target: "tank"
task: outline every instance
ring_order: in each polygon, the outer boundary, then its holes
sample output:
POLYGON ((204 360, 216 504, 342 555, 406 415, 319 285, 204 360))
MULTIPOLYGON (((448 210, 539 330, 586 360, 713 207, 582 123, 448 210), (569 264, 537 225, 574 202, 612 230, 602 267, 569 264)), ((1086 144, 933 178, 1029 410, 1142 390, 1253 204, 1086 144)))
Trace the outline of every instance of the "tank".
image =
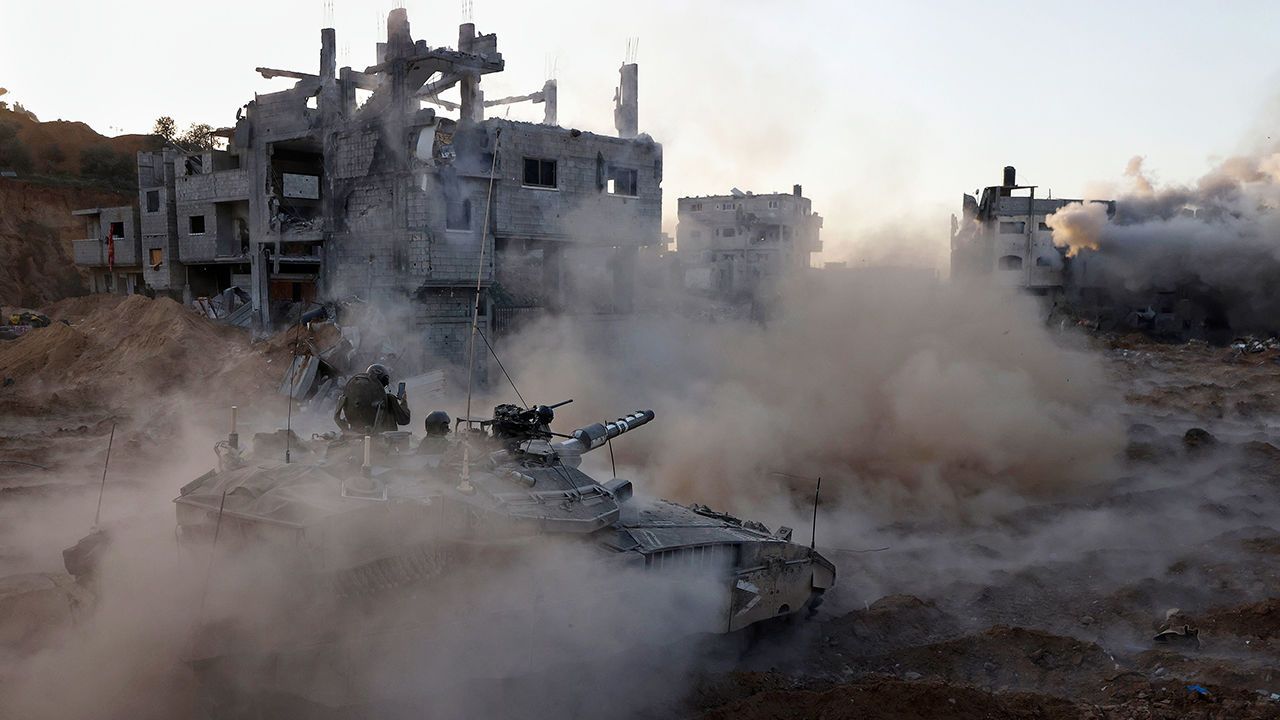
MULTIPOLYGON (((503 567, 517 549, 562 541, 602 559, 605 570, 592 594, 609 594, 609 566, 652 579, 652 587, 678 589, 686 577, 711 586, 716 609, 697 631, 729 634, 765 621, 812 613, 835 580, 835 566, 812 547, 793 542, 790 528, 776 529, 695 504, 688 506, 636 494, 632 481, 613 477, 601 482, 581 470, 584 456, 656 420, 653 410, 639 410, 562 434, 551 431, 555 406, 498 405, 490 419, 457 422, 452 438, 427 437, 421 442, 408 432, 388 432, 375 436, 332 435, 305 442, 283 432, 255 435, 250 451, 243 450, 235 430, 215 447, 219 466, 184 486, 175 500, 179 543, 194 550, 215 544, 230 562, 271 555, 274 569, 308 606, 337 617, 357 606, 367 616, 370 601, 394 601, 476 567, 503 567)), ((191 661, 204 677, 219 676, 222 688, 244 646, 234 635, 208 626, 193 645, 191 661)), ((298 646, 299 639, 273 621, 272 669, 281 665, 279 646, 298 646)), ((262 656, 261 637, 254 638, 255 654, 262 656)), ((314 666, 303 673, 314 688, 314 666)), ((269 682, 288 685, 282 675, 269 682)), ((288 694, 305 697, 306 688, 288 694)))

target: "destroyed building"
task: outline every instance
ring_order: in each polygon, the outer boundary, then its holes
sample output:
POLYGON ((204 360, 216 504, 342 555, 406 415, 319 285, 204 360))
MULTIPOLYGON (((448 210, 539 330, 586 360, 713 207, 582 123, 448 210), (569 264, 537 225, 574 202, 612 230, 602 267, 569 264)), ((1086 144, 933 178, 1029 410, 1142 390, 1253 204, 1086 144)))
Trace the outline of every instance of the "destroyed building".
MULTIPOLYGON (((951 277, 956 278, 987 278, 1001 286, 1020 288, 1035 294, 1048 295, 1061 294, 1066 283, 1065 250, 1054 245, 1052 230, 1045 221, 1047 217, 1063 207, 1084 200, 1046 197, 1037 197, 1037 187, 1033 185, 1017 185, 1015 167, 1005 166, 1002 185, 987 187, 981 191, 980 199, 965 193, 961 217, 951 217, 951 277)), ((1094 201, 1106 203, 1109 216, 1115 213, 1115 201, 1094 201)))
POLYGON ((734 189, 727 195, 679 198, 677 244, 684 268, 686 287, 725 299, 750 296, 769 287, 787 275, 807 269, 811 266, 811 255, 823 250, 819 234, 823 224, 823 218, 813 211, 811 199, 803 197, 801 185, 794 185, 792 193, 755 194, 734 189))
POLYGON ((293 317, 295 305, 346 297, 397 303, 411 309, 416 331, 434 356, 456 361, 464 356, 477 282, 481 289, 481 330, 489 330, 497 309, 590 309, 624 313, 632 307, 637 249, 660 242, 662 147, 638 128, 638 67, 624 63, 615 97, 616 137, 557 126, 556 81, 528 95, 486 100, 481 79, 505 69, 495 34, 479 34, 472 23, 461 24, 456 50, 413 40, 406 11, 397 8, 388 15, 386 40, 376 45, 376 63, 362 70, 337 66, 335 29, 323 28, 317 73, 258 68, 263 77, 295 79, 293 88, 257 96, 237 112, 235 126, 219 131, 227 147, 188 154, 174 149, 139 154, 139 208, 86 210, 88 240, 77 241, 75 259, 95 277, 95 291, 129 292, 145 288, 190 300, 241 288, 250 300, 243 319, 264 327, 293 317), (526 101, 545 105, 542 124, 485 118, 486 107, 526 101), (125 243, 107 239, 115 222, 124 222, 125 243), (456 102, 440 96, 457 87, 456 102))

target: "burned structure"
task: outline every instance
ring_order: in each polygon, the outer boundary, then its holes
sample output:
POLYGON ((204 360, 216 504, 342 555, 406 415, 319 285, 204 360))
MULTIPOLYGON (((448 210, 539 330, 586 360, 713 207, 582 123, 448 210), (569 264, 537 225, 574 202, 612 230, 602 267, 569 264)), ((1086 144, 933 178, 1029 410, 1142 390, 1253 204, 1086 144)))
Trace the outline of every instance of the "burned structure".
MULTIPOLYGON (((638 129, 637 65, 623 64, 615 100, 616 137, 558 127, 556 81, 528 95, 486 100, 481 79, 505 68, 495 34, 479 34, 471 23, 461 25, 456 50, 413 40, 406 11, 398 8, 388 14, 386 42, 377 43, 377 63, 362 70, 336 66, 336 31, 322 29, 319 69, 314 73, 258 68, 263 77, 295 79, 293 88, 257 96, 237 113, 235 126, 219 131, 226 148, 187 154, 173 149, 139 155, 139 209, 124 230, 133 233, 129 254, 118 251, 110 265, 100 249, 109 243, 100 222, 89 229, 90 239, 77 244, 76 261, 107 276, 128 275, 130 284, 185 297, 212 296, 234 286, 246 291, 252 310, 245 318, 262 327, 285 319, 291 305, 351 296, 409 306, 424 347, 440 359, 459 360, 464 353, 478 283, 482 331, 489 327, 497 307, 553 309, 588 305, 613 313, 630 309, 638 248, 660 242, 662 147, 638 129), (545 105, 542 124, 485 118, 486 107, 526 101, 545 105), (441 96, 456 87, 457 101, 441 96)), ((123 291, 118 282, 106 281, 95 289, 123 291)), ((116 216, 113 208, 88 217, 116 216)))
MULTIPOLYGON (((1005 166, 1001 185, 987 187, 981 191, 980 199, 965 193, 961 217, 951 217, 951 274, 953 278, 988 278, 998 285, 1019 288, 1039 295, 1058 295, 1066 285, 1065 250, 1054 245, 1052 230, 1046 222, 1047 217, 1065 206, 1085 202, 1079 199, 1038 198, 1035 185, 1017 185, 1015 167, 1005 166)), ((1115 213, 1115 201, 1097 201, 1106 204, 1108 216, 1115 213)))
POLYGON ((803 197, 801 185, 794 185, 792 193, 755 194, 734 189, 727 195, 679 198, 677 244, 683 263, 686 287, 726 299, 751 296, 767 290, 782 277, 811 268, 811 255, 823 249, 819 235, 823 222, 822 217, 813 211, 811 199, 803 197))

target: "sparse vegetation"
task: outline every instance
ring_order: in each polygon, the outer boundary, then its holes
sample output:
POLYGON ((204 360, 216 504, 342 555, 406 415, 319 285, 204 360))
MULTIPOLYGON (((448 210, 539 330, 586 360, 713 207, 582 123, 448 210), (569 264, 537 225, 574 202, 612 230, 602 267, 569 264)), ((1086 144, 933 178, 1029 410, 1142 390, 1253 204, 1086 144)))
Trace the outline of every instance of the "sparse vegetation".
POLYGON ((42 171, 49 173, 58 173, 61 169, 61 165, 66 161, 66 154, 58 144, 51 144, 46 146, 39 151, 40 158, 42 162, 42 171))
POLYGON ((31 152, 17 136, 17 126, 7 122, 0 122, 0 169, 11 169, 23 174, 31 171, 33 164, 31 152))
POLYGON ((156 119, 152 132, 169 144, 188 152, 198 150, 210 149, 214 147, 215 140, 213 127, 204 123, 191 124, 185 131, 179 132, 175 121, 169 116, 162 116, 156 119))
POLYGON ((116 152, 105 146, 95 146, 83 150, 80 155, 80 170, 83 177, 99 181, 114 188, 124 190, 136 189, 136 169, 135 160, 127 154, 116 152))

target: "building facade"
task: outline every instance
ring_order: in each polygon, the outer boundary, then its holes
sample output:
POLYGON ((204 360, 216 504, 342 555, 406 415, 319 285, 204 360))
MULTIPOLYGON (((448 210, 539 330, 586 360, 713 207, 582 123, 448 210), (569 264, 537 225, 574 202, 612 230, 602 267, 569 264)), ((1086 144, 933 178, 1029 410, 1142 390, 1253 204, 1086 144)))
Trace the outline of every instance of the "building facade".
MULTIPOLYGON (((961 217, 952 215, 951 240, 951 277, 956 278, 987 278, 1001 286, 1021 288, 1037 294, 1060 292, 1066 283, 1065 251, 1054 244, 1052 231, 1046 222, 1047 217, 1067 205, 1085 202, 1079 199, 1037 197, 1036 186, 1017 185, 1015 167, 1006 166, 1002 184, 983 189, 979 199, 965 193, 961 217)), ((1109 216, 1115 213, 1115 201, 1098 201, 1107 204, 1109 216)))
POLYGON ((85 227, 83 238, 72 241, 74 263, 86 269, 91 292, 130 294, 141 291, 145 286, 140 239, 140 220, 137 209, 131 206, 74 210, 73 215, 82 219, 85 227))
POLYGON ((527 95, 486 101, 480 80, 505 68, 495 35, 478 34, 472 23, 460 26, 457 50, 412 39, 406 11, 397 8, 388 15, 386 40, 376 46, 377 63, 361 71, 336 65, 336 31, 322 29, 317 73, 258 68, 263 77, 294 79, 293 88, 257 96, 238 112, 235 126, 220 131, 227 148, 196 153, 142 153, 139 158, 141 233, 146 287, 186 297, 212 296, 234 285, 251 294, 255 323, 264 326, 294 317, 296 305, 349 297, 407 307, 426 348, 449 360, 463 359, 478 283, 482 330, 488 329, 493 307, 508 304, 557 308, 596 303, 621 312, 631 307, 637 248, 661 242, 662 146, 638 132, 637 67, 623 64, 615 103, 616 137, 557 126, 555 80, 527 95), (544 121, 540 124, 485 118, 485 108, 525 101, 545 104, 544 121), (440 97, 456 88, 457 101, 440 97))
POLYGON ((813 211, 811 200, 803 197, 801 185, 795 185, 792 193, 756 194, 735 190, 729 195, 679 198, 678 203, 677 247, 684 267, 686 287, 727 299, 747 297, 768 289, 784 277, 811 268, 812 254, 822 251, 820 236, 822 217, 813 211))

